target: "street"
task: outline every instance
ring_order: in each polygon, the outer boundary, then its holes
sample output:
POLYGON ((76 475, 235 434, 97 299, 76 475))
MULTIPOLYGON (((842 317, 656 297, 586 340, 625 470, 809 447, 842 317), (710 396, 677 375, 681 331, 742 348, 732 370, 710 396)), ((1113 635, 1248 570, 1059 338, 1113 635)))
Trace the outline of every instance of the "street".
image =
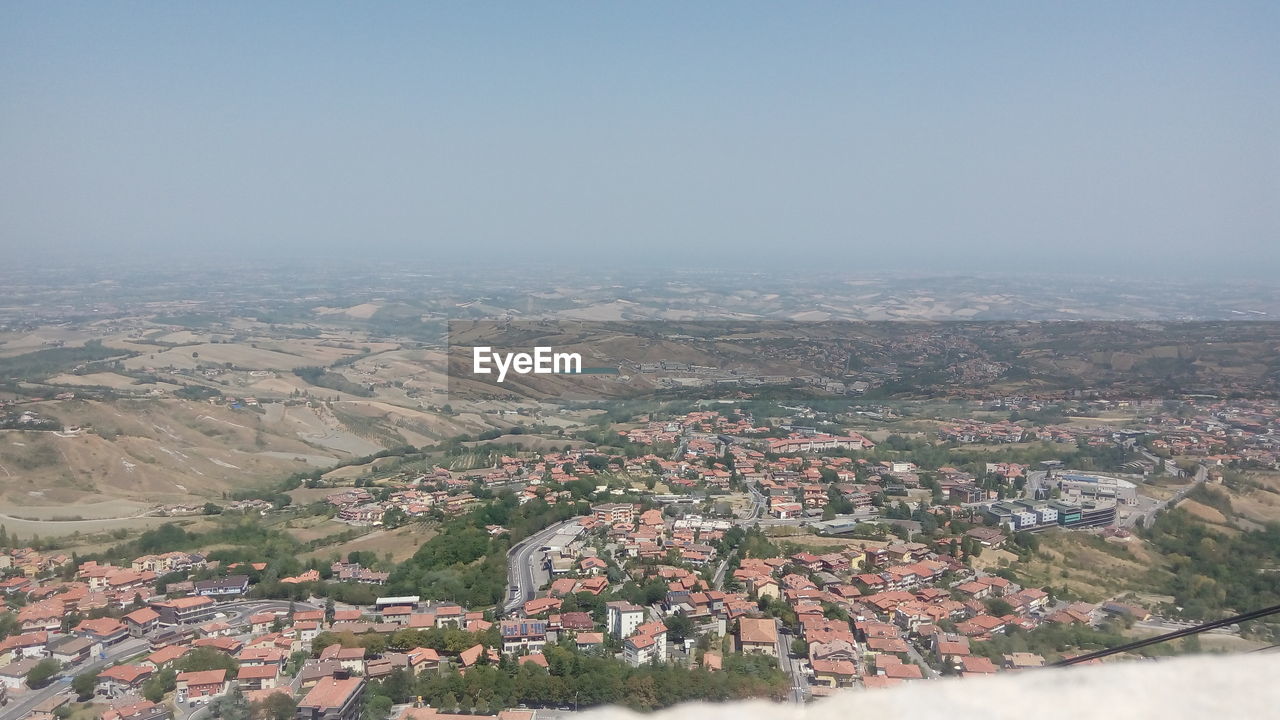
POLYGON ((561 533, 576 527, 581 531, 576 519, 571 519, 553 525, 525 539, 508 550, 508 600, 503 607, 504 612, 509 614, 522 606, 526 601, 533 599, 538 589, 549 580, 548 573, 542 562, 541 548, 552 538, 561 533))
POLYGON ((789 676, 791 685, 787 698, 794 703, 803 705, 809 697, 808 678, 804 671, 804 659, 792 659, 790 644, 792 637, 789 633, 783 634, 783 622, 779 619, 775 619, 777 631, 777 651, 779 664, 782 670, 789 676))

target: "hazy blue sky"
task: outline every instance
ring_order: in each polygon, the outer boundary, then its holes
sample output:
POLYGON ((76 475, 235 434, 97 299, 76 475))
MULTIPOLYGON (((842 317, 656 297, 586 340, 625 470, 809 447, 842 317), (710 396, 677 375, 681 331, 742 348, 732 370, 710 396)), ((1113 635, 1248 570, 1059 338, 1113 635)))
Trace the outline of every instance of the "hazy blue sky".
POLYGON ((0 254, 17 261, 108 254, 143 257, 181 252, 272 258, 302 251, 327 256, 440 258, 670 264, 675 263, 944 271, 1088 270, 1270 275, 1280 272, 1280 3, 1182 2, 736 2, 280 3, 6 2, 0 5, 0 254))

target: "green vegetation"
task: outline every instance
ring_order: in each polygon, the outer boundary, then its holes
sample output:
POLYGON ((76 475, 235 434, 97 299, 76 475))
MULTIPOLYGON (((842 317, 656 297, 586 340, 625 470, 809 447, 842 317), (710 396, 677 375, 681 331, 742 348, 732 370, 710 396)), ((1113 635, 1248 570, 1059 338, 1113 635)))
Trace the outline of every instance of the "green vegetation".
POLYGON ((312 385, 362 397, 373 397, 373 392, 364 386, 353 382, 340 373, 334 372, 322 367, 314 366, 306 366, 293 369, 294 374, 312 385))
POLYGON ((137 353, 103 346, 100 340, 88 341, 83 347, 67 347, 49 348, 6 358, 0 358, 0 378, 22 380, 41 380, 60 373, 74 370, 79 366, 111 359, 122 359, 135 356, 137 353))
POLYGON ((540 707, 570 706, 582 708, 615 703, 639 711, 650 711, 693 700, 716 701, 746 698, 782 698, 789 682, 772 657, 731 655, 724 658, 723 671, 714 672, 671 665, 658 665, 633 668, 613 658, 575 651, 568 641, 545 647, 548 669, 533 663, 520 664, 506 657, 496 664, 482 657, 481 663, 461 674, 454 670, 414 678, 400 670, 385 680, 369 683, 365 707, 377 711, 419 696, 442 712, 466 711, 482 715, 519 704, 540 707))
POLYGON ((417 594, 427 599, 449 600, 472 608, 498 604, 505 597, 507 576, 506 552, 513 543, 557 522, 587 512, 584 505, 562 503, 552 506, 538 499, 521 506, 513 495, 505 493, 496 497, 492 502, 444 525, 440 534, 422 545, 412 557, 397 567, 390 579, 388 592, 395 594, 417 594), (491 537, 485 529, 486 525, 501 525, 510 531, 508 536, 491 537))
POLYGON ((51 658, 46 658, 38 662, 30 671, 27 676, 27 682, 28 686, 34 689, 42 688, 49 684, 62 668, 61 663, 51 658))
POLYGON ((1012 628, 995 635, 988 641, 972 643, 971 648, 974 654, 987 657, 998 664, 1004 655, 1016 652, 1029 652, 1039 654, 1051 661, 1058 659, 1066 652, 1099 650, 1124 644, 1129 640, 1115 629, 1107 627, 1097 630, 1083 625, 1048 623, 1030 631, 1026 631, 1019 628, 1012 628))
MULTIPOLYGON (((1280 577, 1274 571, 1280 564, 1280 524, 1270 524, 1262 529, 1230 534, 1221 533, 1183 510, 1177 509, 1160 514, 1145 535, 1152 546, 1166 557, 1167 568, 1172 574, 1166 586, 1156 590, 1172 595, 1181 611, 1169 607, 1168 612, 1190 618, 1211 618, 1234 612, 1245 612, 1280 603, 1280 577)), ((1230 513, 1230 504, 1225 496, 1207 489, 1193 495, 1217 509, 1230 513)))

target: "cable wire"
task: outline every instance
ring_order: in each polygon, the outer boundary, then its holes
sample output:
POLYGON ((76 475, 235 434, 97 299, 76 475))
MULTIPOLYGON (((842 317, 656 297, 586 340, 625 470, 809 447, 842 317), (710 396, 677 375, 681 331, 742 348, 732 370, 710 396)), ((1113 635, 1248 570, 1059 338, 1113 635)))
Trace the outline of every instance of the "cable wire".
POLYGON ((1280 605, 1274 605, 1266 608, 1178 630, 1115 647, 1105 649, 1058 661, 1049 666, 1054 667, 1074 665, 1164 642, 1205 632, 1211 630, 1280 613, 1280 605))

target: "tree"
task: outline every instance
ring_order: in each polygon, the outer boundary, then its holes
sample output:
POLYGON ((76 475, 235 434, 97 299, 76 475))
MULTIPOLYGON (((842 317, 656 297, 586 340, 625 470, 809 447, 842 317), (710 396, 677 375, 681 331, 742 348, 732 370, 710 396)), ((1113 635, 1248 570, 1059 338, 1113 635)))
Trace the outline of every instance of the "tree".
POLYGON ((296 711, 297 703, 288 692, 275 692, 263 699, 250 704, 251 720, 292 720, 296 711))
POLYGON ((393 506, 384 512, 382 519, 383 526, 389 529, 393 529, 401 526, 406 522, 407 516, 403 509, 397 506, 393 506))
POLYGON ((809 648, 807 643, 803 638, 797 637, 792 641, 790 649, 792 654, 798 656, 807 656, 809 648))
POLYGON ((151 678, 144 682, 142 689, 143 697, 149 701, 159 703, 163 698, 165 694, 173 690, 176 686, 176 671, 171 668, 167 668, 160 671, 151 678))
POLYGON ((47 685, 61 669, 61 663, 51 658, 46 658, 37 663, 28 674, 27 679, 28 686, 34 689, 42 688, 47 685))
POLYGON ((385 720, 389 715, 392 708, 393 702, 392 698, 378 694, 368 694, 365 698, 362 714, 363 720, 385 720))
POLYGON ((434 706, 439 710, 448 713, 450 713, 456 710, 458 706, 458 700, 451 692, 447 692, 434 706))
POLYGON ((211 715, 220 720, 250 720, 251 715, 249 705, 238 685, 233 683, 230 691, 225 694, 214 699, 209 705, 211 715))
POLYGON ((667 628, 670 640, 675 643, 681 643, 694 631, 694 625, 691 619, 686 616, 683 612, 676 612, 665 619, 664 623, 667 628))
POLYGON ((197 648, 176 661, 174 666, 180 671, 186 672, 224 669, 231 675, 238 669, 238 662, 232 657, 212 647, 197 648))
POLYGON ((98 678, 97 672, 86 672, 80 674, 75 677, 72 683, 72 688, 77 694, 79 700, 84 701, 93 697, 98 678))
POLYGON ((990 598, 985 601, 985 605, 989 614, 996 617, 1003 617, 1014 613, 1016 611, 1010 603, 1000 598, 990 598))

